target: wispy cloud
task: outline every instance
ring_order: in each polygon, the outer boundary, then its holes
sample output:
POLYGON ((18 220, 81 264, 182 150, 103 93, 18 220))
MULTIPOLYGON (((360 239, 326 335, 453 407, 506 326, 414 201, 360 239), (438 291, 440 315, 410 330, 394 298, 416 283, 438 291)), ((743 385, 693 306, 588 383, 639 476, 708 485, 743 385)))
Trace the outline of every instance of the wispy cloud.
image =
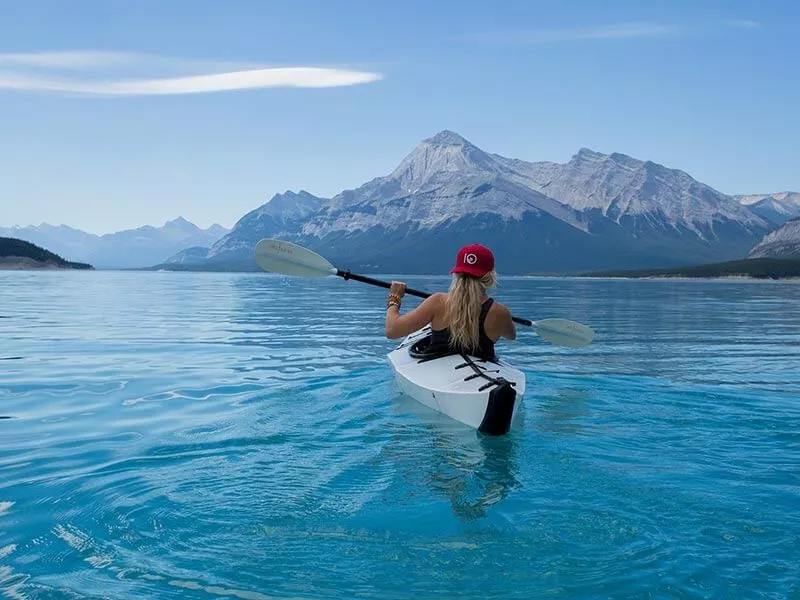
POLYGON ((684 33, 684 29, 678 26, 652 22, 642 22, 640 23, 622 23, 582 28, 550 29, 521 30, 479 34, 461 37, 465 41, 501 44, 530 44, 594 40, 618 40, 672 36, 684 33))
POLYGON ((11 53, 0 53, 0 68, 13 67, 40 68, 47 68, 71 70, 82 70, 119 65, 139 60, 145 55, 107 52, 86 52, 74 51, 70 52, 11 53))
POLYGON ((729 20, 713 24, 679 25, 654 22, 630 22, 578 28, 565 28, 499 31, 460 36, 459 40, 474 43, 518 45, 591 41, 614 41, 661 38, 685 35, 695 35, 712 32, 722 27, 742 29, 756 29, 761 27, 761 23, 751 20, 729 20))
POLYGON ((726 26, 731 28, 748 29, 756 29, 761 27, 761 23, 756 21, 750 20, 730 20, 724 23, 726 26))
POLYGON ((105 52, 76 52, 63 52, 0 54, 0 90, 72 93, 81 94, 111 96, 176 95, 283 87, 317 88, 349 86, 373 82, 382 79, 382 74, 350 69, 300 66, 264 67, 250 64, 196 61, 141 54, 105 52))

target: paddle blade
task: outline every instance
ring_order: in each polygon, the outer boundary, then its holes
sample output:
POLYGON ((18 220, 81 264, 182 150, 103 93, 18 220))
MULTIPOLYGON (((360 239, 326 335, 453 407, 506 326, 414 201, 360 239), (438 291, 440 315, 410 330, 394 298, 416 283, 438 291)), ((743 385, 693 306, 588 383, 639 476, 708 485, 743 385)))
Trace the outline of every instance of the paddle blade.
POLYGON ((537 334, 544 339, 554 344, 574 348, 582 347, 591 343, 594 337, 594 332, 590 327, 576 322, 563 319, 544 319, 544 320, 533 322, 532 324, 537 334))
POLYGON ((338 271, 330 262, 323 257, 308 249, 286 241, 271 239, 261 239, 254 248, 255 259, 260 268, 266 271, 292 276, 319 277, 335 275, 338 271))

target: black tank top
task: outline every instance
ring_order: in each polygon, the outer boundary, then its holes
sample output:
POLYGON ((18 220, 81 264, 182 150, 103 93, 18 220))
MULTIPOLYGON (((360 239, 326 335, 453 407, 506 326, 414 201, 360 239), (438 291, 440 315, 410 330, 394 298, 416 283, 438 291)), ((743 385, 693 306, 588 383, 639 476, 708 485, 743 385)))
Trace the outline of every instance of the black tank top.
MULTIPOLYGON (((493 298, 489 298, 482 304, 479 319, 479 339, 478 348, 471 351, 466 349, 464 353, 472 355, 482 359, 492 361, 496 360, 495 351, 495 342, 490 339, 486 334, 484 324, 489 311, 494 302, 493 298)), ((431 331, 430 351, 445 351, 449 348, 450 338, 450 332, 449 327, 438 331, 432 328, 431 331)))

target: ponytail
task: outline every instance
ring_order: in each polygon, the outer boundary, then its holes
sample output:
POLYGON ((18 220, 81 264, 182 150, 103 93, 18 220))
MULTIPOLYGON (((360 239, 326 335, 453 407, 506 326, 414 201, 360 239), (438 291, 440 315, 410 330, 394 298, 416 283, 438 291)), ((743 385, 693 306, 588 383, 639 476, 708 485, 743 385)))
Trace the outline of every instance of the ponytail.
POLYGON ((479 320, 481 309, 481 299, 487 289, 496 286, 497 278, 495 271, 490 271, 480 278, 464 274, 455 274, 451 283, 446 303, 446 313, 449 324, 451 348, 462 351, 469 352, 477 350, 479 343, 479 320))

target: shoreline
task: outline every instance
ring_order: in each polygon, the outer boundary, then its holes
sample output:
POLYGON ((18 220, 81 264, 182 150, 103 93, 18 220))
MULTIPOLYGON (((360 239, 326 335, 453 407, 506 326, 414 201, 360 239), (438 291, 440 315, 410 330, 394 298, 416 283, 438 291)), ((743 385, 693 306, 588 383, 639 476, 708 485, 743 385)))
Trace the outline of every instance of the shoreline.
POLYGON ((89 270, 69 264, 59 264, 53 261, 39 261, 26 257, 20 257, 13 256, 9 257, 0 257, 0 270, 10 271, 29 270, 37 271, 40 270, 89 270))
POLYGON ((746 275, 736 276, 693 276, 677 275, 675 276, 577 276, 576 279, 612 280, 626 280, 665 281, 679 281, 683 282, 694 281, 717 281, 740 282, 763 282, 767 283, 786 282, 800 282, 800 277, 797 276, 773 278, 769 277, 758 277, 746 275))

